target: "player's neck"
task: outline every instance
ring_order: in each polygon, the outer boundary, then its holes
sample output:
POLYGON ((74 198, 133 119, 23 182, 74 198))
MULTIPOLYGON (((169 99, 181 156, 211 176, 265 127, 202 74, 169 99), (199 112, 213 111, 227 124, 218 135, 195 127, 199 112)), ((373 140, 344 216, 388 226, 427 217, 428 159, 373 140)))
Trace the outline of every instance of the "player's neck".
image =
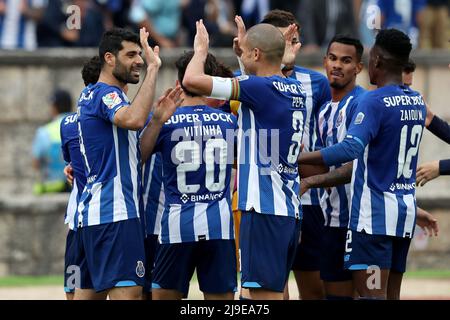
POLYGON ((285 77, 280 68, 280 66, 274 65, 269 65, 261 67, 257 70, 256 71, 256 76, 265 77, 273 76, 277 75, 283 77, 285 77))
POLYGON ((124 90, 126 86, 126 84, 120 81, 115 77, 111 74, 102 70, 99 77, 98 82, 101 82, 112 86, 116 86, 124 90))
POLYGON ((355 81, 354 81, 350 83, 345 87, 340 89, 331 87, 332 102, 339 102, 356 87, 356 85, 355 81))
POLYGON ((202 105, 206 105, 205 100, 203 97, 194 97, 186 95, 184 95, 182 105, 181 103, 181 107, 188 106, 202 105))
POLYGON ((378 79, 377 80, 377 87, 379 88, 390 85, 403 85, 402 76, 401 72, 400 74, 385 73, 383 76, 378 79))

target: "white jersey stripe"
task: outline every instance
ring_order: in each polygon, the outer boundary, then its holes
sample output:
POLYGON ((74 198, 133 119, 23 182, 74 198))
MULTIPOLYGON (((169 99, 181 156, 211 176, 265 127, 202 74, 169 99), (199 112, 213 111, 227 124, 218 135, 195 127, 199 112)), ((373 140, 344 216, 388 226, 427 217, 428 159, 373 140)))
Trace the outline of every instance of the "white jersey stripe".
POLYGON ((181 206, 176 204, 170 206, 168 219, 169 221, 168 225, 169 229, 169 239, 170 243, 177 243, 182 242, 181 240, 180 225, 180 218, 181 206))
POLYGON ((91 190, 92 198, 90 202, 89 201, 88 216, 88 225, 96 225, 100 223, 100 201, 101 195, 102 183, 94 183, 91 190))
POLYGON ((223 198, 225 199, 220 200, 219 205, 219 211, 221 223, 221 227, 222 239, 231 239, 230 234, 230 224, 231 214, 227 199, 223 198))
POLYGON ((414 230, 415 225, 416 209, 416 203, 415 198, 413 194, 407 194, 403 196, 403 200, 407 206, 407 215, 406 217, 404 231, 402 236, 405 237, 407 232, 408 234, 409 232, 409 237, 413 237, 413 232, 408 231, 410 230, 414 230))
POLYGON ((372 234, 372 213, 371 196, 371 192, 367 184, 367 177, 368 173, 367 166, 367 162, 369 150, 369 146, 367 146, 365 150, 364 157, 364 167, 365 165, 364 174, 364 183, 361 198, 360 212, 358 224, 357 231, 361 231, 364 229, 367 233, 372 234))
POLYGON ((197 240, 199 235, 200 236, 206 236, 206 240, 209 240, 209 234, 207 216, 206 211, 208 207, 208 203, 204 203, 198 202, 199 203, 195 203, 194 212, 194 216, 193 223, 195 239, 197 240))
POLYGON ((384 200, 385 212, 389 212, 389 215, 385 215, 385 220, 386 230, 387 234, 391 235, 395 235, 396 234, 396 230, 398 219, 399 212, 398 211, 398 202, 395 194, 388 192, 383 192, 384 196, 384 200))
POLYGON ((286 196, 284 192, 277 192, 282 189, 283 183, 278 173, 274 171, 271 171, 271 177, 272 183, 274 210, 274 214, 277 215, 287 216, 288 212, 286 204, 286 196))
POLYGON ((249 171, 249 179, 247 195, 248 200, 253 208, 257 212, 261 212, 260 198, 259 187, 259 175, 257 163, 257 145, 256 138, 255 119, 253 111, 249 108, 250 120, 250 155, 249 164, 250 162, 249 171))

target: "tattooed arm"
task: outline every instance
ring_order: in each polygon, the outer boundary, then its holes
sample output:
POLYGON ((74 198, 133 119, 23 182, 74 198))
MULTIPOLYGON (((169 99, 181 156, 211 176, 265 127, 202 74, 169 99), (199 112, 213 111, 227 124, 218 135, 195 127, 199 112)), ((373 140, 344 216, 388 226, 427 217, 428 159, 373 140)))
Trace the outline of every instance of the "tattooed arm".
POLYGON ((301 195, 311 188, 315 188, 320 187, 324 188, 331 187, 335 187, 335 186, 349 183, 351 180, 353 168, 353 164, 354 163, 350 162, 334 170, 328 172, 328 173, 312 176, 301 180, 301 195))

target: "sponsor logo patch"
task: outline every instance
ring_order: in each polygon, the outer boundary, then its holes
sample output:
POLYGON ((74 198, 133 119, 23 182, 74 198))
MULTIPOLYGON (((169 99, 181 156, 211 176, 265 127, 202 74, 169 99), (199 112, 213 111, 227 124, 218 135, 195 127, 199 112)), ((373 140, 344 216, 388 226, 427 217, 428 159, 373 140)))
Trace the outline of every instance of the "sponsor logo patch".
POLYGON ((122 100, 117 92, 114 91, 103 96, 102 99, 103 103, 110 109, 111 109, 118 105, 122 102, 122 100))

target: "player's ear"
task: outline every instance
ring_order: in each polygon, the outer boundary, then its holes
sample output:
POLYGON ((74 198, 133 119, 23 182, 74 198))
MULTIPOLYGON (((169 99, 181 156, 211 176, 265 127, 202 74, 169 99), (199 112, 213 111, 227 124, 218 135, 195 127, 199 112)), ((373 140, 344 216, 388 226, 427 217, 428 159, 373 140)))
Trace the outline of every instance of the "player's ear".
POLYGON ((106 52, 104 56, 105 62, 108 66, 113 67, 115 66, 115 58, 116 58, 114 54, 110 52, 106 52))
POLYGON ((363 63, 362 62, 358 62, 360 63, 357 63, 356 68, 356 75, 357 75, 362 71, 363 67, 363 63))
POLYGON ((253 51, 253 55, 254 61, 259 61, 261 57, 262 52, 261 51, 259 48, 254 48, 253 51))

